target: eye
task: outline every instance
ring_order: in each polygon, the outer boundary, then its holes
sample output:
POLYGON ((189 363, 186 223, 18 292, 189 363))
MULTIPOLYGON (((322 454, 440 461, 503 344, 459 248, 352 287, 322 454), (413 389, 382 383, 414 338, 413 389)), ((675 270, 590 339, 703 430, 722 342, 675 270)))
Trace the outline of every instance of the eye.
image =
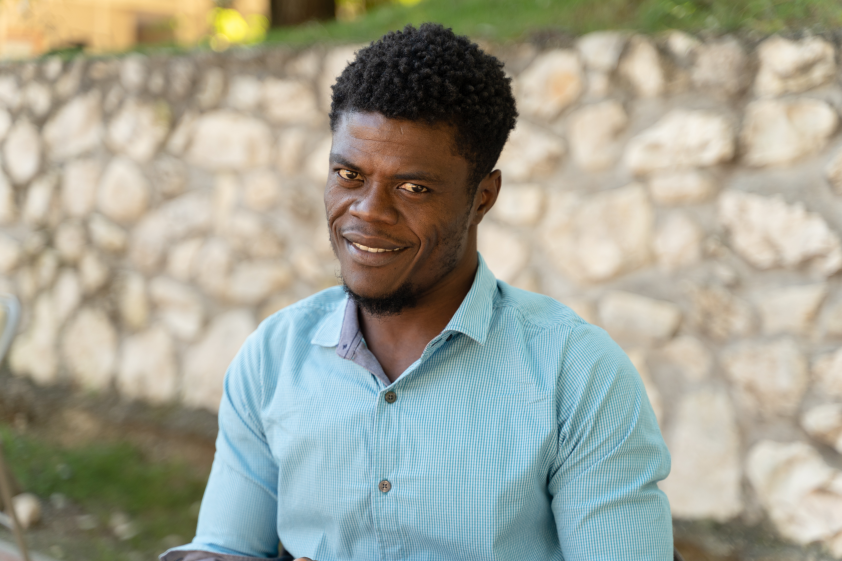
POLYGON ((341 169, 337 171, 337 172, 340 177, 344 179, 353 181, 359 179, 360 173, 345 169, 341 169))
POLYGON ((399 188, 408 191, 412 193, 423 193, 429 191, 426 187, 417 184, 411 183, 404 183, 399 186, 399 188))

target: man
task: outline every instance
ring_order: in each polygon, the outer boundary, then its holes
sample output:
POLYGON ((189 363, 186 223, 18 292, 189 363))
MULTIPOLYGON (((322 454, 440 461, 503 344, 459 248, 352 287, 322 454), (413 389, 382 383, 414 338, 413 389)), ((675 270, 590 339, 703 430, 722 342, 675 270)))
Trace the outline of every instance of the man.
POLYGON ((655 484, 669 473, 669 457, 639 377, 624 354, 601 329, 588 325, 560 302, 497 282, 477 252, 477 226, 496 202, 502 175, 494 166, 518 114, 501 62, 441 26, 427 24, 388 35, 359 52, 334 85, 330 120, 333 136, 325 203, 331 239, 345 287, 329 289, 272 315, 248 340, 228 370, 219 417, 217 452, 193 542, 163 556, 164 561, 228 561, 279 556, 322 561, 427 560, 667 560, 672 558, 671 518, 667 501, 655 484))

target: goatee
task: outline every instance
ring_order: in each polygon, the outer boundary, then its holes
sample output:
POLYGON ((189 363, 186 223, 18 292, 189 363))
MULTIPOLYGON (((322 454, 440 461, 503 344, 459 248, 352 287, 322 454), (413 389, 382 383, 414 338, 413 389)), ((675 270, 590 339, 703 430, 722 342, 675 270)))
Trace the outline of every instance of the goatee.
POLYGON ((390 294, 378 297, 369 297, 357 294, 352 290, 343 282, 343 288, 349 297, 353 299, 357 306, 368 314, 374 317, 381 317, 392 316, 400 314, 403 310, 417 306, 417 294, 411 283, 406 283, 390 294))

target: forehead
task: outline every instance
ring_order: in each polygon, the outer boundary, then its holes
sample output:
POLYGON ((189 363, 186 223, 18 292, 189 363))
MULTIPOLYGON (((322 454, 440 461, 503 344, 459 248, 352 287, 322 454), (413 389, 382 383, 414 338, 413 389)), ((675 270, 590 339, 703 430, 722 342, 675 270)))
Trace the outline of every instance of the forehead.
POLYGON ((425 122, 391 119, 377 113, 348 112, 342 115, 333 134, 332 159, 340 158, 355 163, 376 160, 379 164, 403 166, 407 165, 446 169, 454 167, 467 167, 467 161, 456 152, 454 138, 455 128, 444 124, 431 125, 425 122))

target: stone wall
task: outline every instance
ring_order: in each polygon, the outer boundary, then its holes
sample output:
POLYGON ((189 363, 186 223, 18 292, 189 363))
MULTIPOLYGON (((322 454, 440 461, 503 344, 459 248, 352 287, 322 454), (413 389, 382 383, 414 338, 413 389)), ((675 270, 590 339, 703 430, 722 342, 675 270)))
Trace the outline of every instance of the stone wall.
MULTIPOLYGON (((522 117, 501 159, 505 185, 496 207, 481 228, 481 251, 498 277, 515 285, 554 296, 613 334, 638 366, 673 454, 673 473, 664 484, 677 518, 757 521, 768 515, 783 537, 798 543, 821 542, 842 558, 842 149, 842 135, 837 134, 842 95, 836 45, 816 36, 793 41, 775 36, 752 46, 728 36, 703 42, 678 32, 657 39, 598 32, 565 47, 489 46, 505 61, 514 81, 522 117)), ((326 116, 330 84, 354 51, 352 47, 299 50, 279 48, 185 55, 63 61, 56 59, 0 67, 0 272, 4 289, 16 293, 24 303, 26 321, 8 359, 12 371, 44 385, 64 384, 91 391, 115 391, 129 399, 216 409, 226 364, 260 320, 281 307, 336 282, 336 267, 327 240, 321 197, 330 140, 326 116)))

